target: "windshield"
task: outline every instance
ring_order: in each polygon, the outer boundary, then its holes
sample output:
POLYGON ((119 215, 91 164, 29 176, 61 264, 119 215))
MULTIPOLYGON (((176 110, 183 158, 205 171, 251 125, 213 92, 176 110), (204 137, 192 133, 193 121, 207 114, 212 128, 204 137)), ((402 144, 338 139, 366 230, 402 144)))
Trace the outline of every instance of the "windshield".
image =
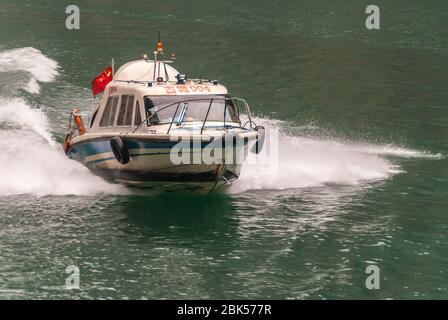
POLYGON ((207 117, 207 122, 211 121, 228 122, 239 122, 238 112, 232 100, 225 99, 225 96, 177 96, 151 97, 145 96, 144 101, 145 110, 148 125, 162 124, 174 122, 186 122, 203 121, 207 117))

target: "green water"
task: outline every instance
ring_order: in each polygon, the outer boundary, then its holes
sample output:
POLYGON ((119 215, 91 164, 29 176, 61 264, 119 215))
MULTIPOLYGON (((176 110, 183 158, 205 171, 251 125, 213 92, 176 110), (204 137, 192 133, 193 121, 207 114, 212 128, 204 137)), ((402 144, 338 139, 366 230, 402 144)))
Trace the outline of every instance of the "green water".
POLYGON ((447 132, 448 8, 446 1, 374 1, 381 11, 381 30, 368 31, 365 27, 367 1, 148 1, 76 1, 81 10, 81 30, 69 31, 65 28, 65 8, 71 1, 0 0, 0 299, 59 298, 306 298, 448 298, 447 132), (178 58, 175 67, 190 76, 218 79, 235 95, 248 99, 259 122, 281 129, 279 166, 273 174, 252 166, 244 167, 241 179, 231 188, 204 197, 182 194, 143 194, 104 182, 78 164, 65 159, 60 147, 65 133, 69 111, 75 106, 87 111, 92 105, 90 81, 115 58, 118 65, 152 52, 159 29, 168 52, 175 51, 178 58), (369 290, 365 287, 366 267, 375 263, 380 269, 380 290, 369 290), (66 266, 75 265, 80 269, 80 289, 66 290, 66 266))

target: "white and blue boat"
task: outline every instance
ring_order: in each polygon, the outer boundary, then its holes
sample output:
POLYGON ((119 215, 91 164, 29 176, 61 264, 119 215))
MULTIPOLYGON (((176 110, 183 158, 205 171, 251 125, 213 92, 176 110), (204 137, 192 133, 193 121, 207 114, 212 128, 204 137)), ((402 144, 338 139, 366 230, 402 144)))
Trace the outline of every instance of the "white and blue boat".
POLYGON ((146 55, 140 60, 132 61, 124 65, 112 76, 112 80, 106 86, 100 102, 88 116, 80 113, 76 109, 71 113, 69 129, 64 146, 64 150, 69 158, 79 161, 94 173, 115 182, 142 187, 173 190, 198 189, 209 191, 219 186, 230 183, 238 178, 244 160, 249 152, 258 152, 261 147, 264 136, 264 128, 256 126, 252 120, 248 104, 242 99, 231 97, 225 87, 216 81, 200 79, 189 79, 171 66, 172 60, 165 61, 159 60, 160 50, 154 52, 154 60, 149 60, 146 55))

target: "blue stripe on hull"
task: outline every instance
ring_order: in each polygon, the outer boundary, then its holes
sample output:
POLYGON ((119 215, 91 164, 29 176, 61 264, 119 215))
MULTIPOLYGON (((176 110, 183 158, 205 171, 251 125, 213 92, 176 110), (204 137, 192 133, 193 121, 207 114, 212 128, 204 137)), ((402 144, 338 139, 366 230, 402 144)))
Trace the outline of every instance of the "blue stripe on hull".
MULTIPOLYGON (((105 153, 112 152, 110 145, 110 140, 95 140, 82 143, 76 144, 72 146, 69 152, 69 156, 73 159, 80 161, 89 156, 105 153)), ((171 148, 179 142, 175 141, 160 142, 156 141, 140 141, 126 140, 125 142, 131 154, 134 149, 156 149, 171 148)))
MULTIPOLYGON (((144 153, 134 154, 130 154, 133 158, 141 156, 160 155, 166 155, 171 153, 169 152, 161 152, 157 153, 144 153)), ((98 159, 90 161, 87 161, 85 164, 87 165, 94 164, 102 162, 111 160, 115 160, 115 157, 106 157, 104 158, 98 159)))
MULTIPOLYGON (((95 140, 76 144, 71 147, 67 155, 72 159, 83 162, 86 157, 112 152, 110 145, 110 140, 95 140)), ((134 151, 141 149, 170 149, 179 143, 178 141, 168 141, 164 142, 154 141, 146 141, 124 140, 127 146, 130 154, 134 157, 150 155, 154 155, 169 154, 169 152, 161 152, 134 154, 134 151)), ((96 163, 113 159, 116 159, 113 157, 108 157, 99 159, 88 162, 87 164, 96 163)), ((201 148, 206 147, 210 142, 201 142, 201 148)), ((190 145, 188 141, 181 144, 181 148, 183 144, 186 147, 190 145)))

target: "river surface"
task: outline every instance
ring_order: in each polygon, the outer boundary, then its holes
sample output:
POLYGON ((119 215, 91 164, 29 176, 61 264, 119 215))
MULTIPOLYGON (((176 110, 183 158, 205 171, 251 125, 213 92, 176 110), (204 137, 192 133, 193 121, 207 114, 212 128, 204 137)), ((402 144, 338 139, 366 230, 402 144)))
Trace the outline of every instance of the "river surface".
POLYGON ((52 0, 0 0, 0 299, 87 299, 270 298, 274 299, 421 298, 448 298, 448 154, 448 1, 374 1, 381 11, 380 30, 365 29, 366 9, 370 2, 356 0, 338 1, 258 1, 253 0, 199 1, 104 1, 76 1, 81 11, 81 30, 67 30, 65 8, 69 3, 52 0), (93 106, 90 81, 115 59, 117 66, 153 51, 159 29, 167 51, 177 53, 175 67, 191 77, 218 79, 236 96, 246 97, 259 123, 279 129, 278 164, 274 171, 247 164, 239 180, 231 188, 203 196, 173 193, 161 194, 143 193, 103 181, 76 162, 66 159, 61 147, 71 109, 75 106, 86 112, 93 106), (366 289, 366 267, 376 264, 380 272, 380 290, 366 289), (80 270, 80 289, 66 289, 66 267, 75 264, 80 270))

